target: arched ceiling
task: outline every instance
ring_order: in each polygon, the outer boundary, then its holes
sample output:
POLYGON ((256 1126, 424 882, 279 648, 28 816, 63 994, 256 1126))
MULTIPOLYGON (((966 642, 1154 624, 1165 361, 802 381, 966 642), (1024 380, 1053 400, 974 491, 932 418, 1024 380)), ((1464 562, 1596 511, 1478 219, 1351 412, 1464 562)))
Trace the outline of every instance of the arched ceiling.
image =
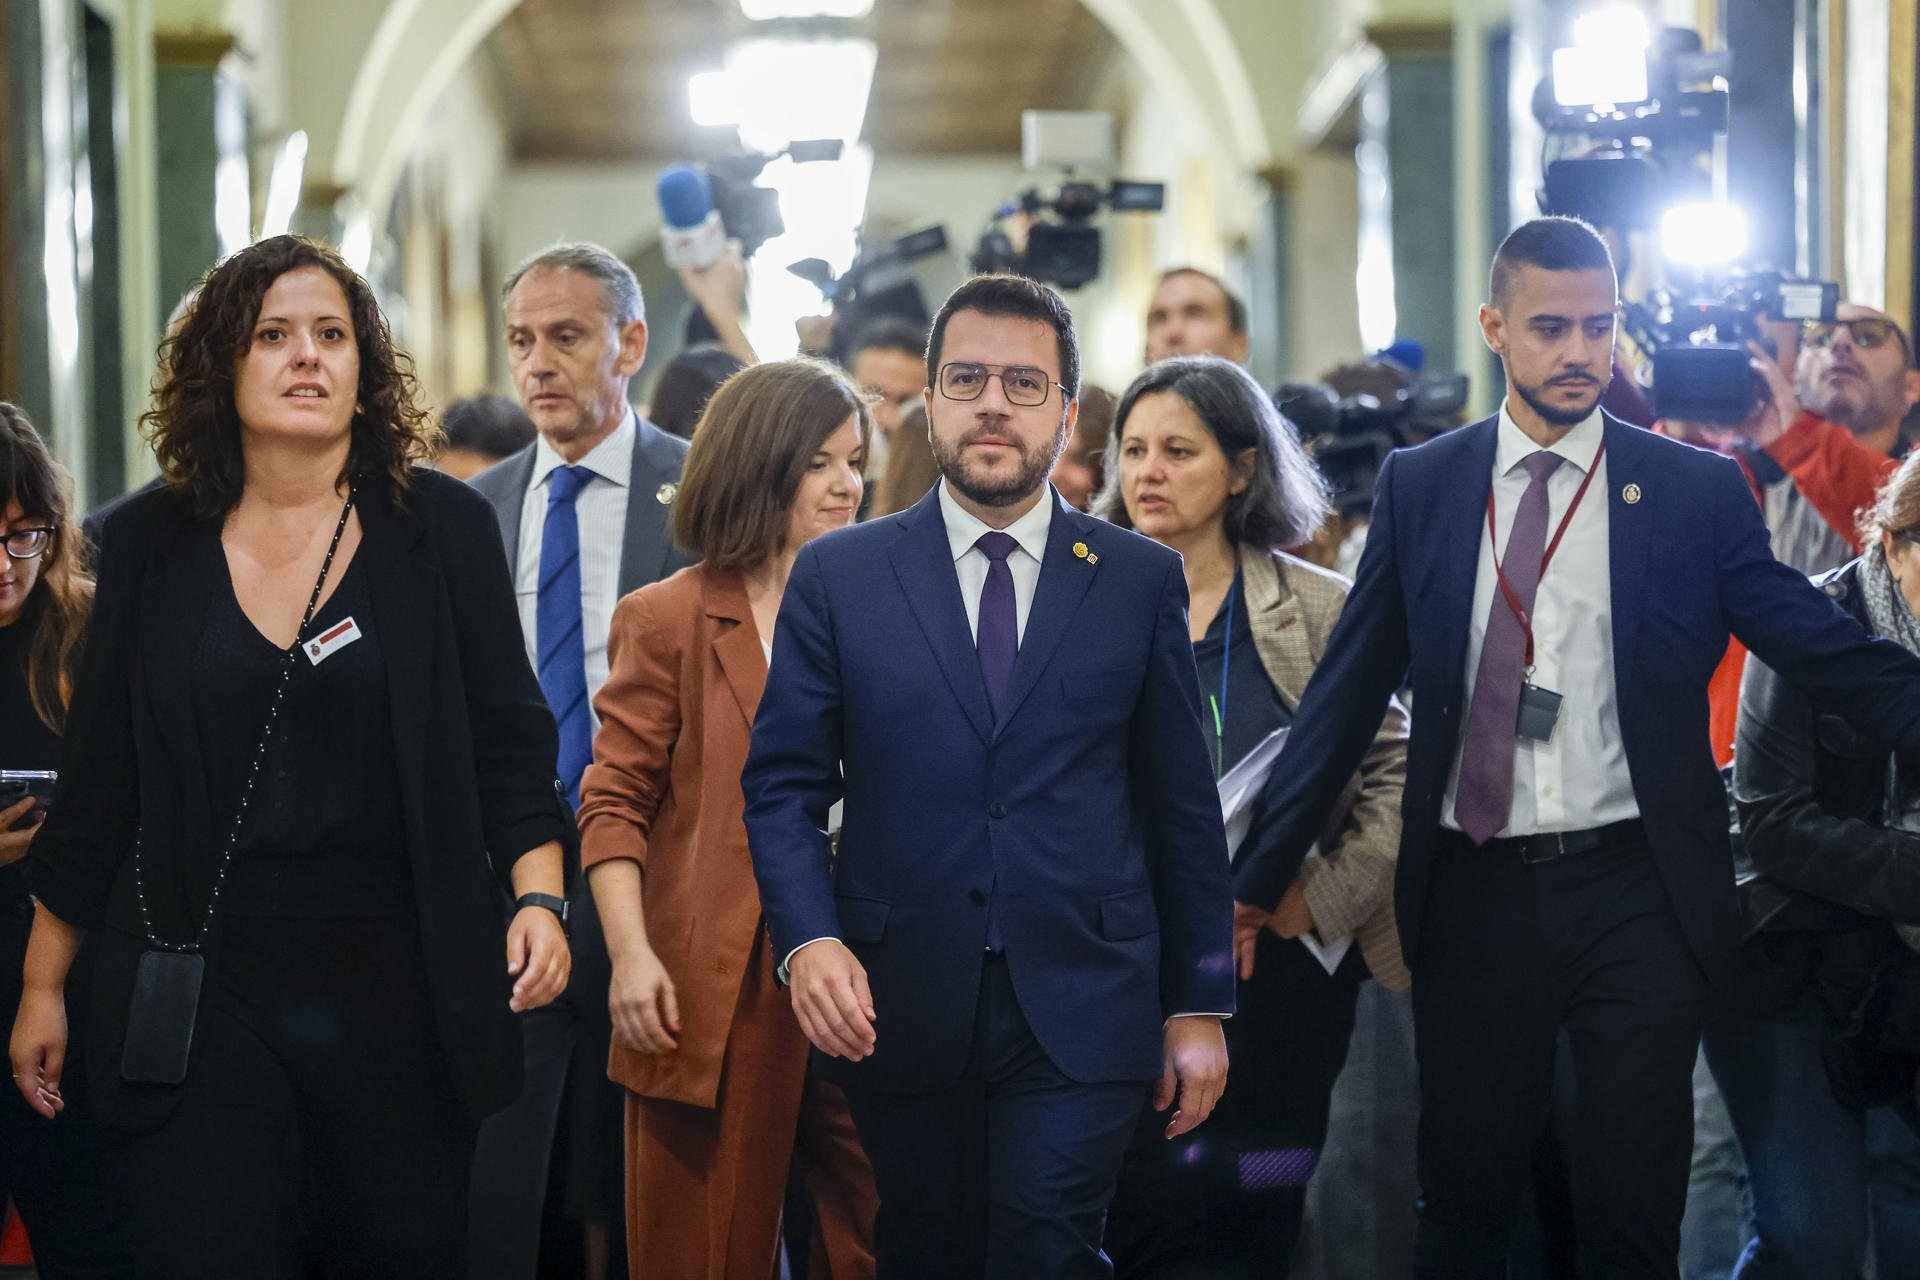
MULTIPOLYGON (((686 88, 689 74, 715 66, 726 42, 767 28, 743 18, 737 0, 521 0, 486 40, 482 52, 492 65, 516 157, 523 160, 662 161, 711 153, 731 142, 731 130, 701 129, 690 120, 686 88)), ((874 39, 879 55, 862 138, 882 154, 943 154, 1019 150, 1022 108, 1070 109, 1095 104, 1120 49, 1114 38, 1082 0, 879 0, 871 16, 844 29, 874 39)))

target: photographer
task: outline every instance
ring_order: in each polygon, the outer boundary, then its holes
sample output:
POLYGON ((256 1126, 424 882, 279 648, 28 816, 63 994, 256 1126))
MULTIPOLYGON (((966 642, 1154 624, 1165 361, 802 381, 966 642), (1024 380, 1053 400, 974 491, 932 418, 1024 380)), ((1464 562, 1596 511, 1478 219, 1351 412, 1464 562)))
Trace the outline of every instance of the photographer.
MULTIPOLYGON (((1751 363, 1764 388, 1747 419, 1733 428, 1662 419, 1656 430, 1731 456, 1740 464, 1764 517, 1776 558, 1810 576, 1837 568, 1862 550, 1855 524, 1856 514, 1868 505, 1896 464, 1883 452, 1875 452, 1858 433, 1803 408, 1779 361, 1755 343, 1751 363)), ((1716 762, 1723 768, 1731 761, 1745 650, 1735 639, 1709 685, 1711 743, 1716 762)), ((1836 380, 1819 371, 1834 360, 1809 343, 1800 353, 1801 386, 1818 390, 1838 382, 1842 401, 1855 395, 1853 344, 1843 336, 1837 343, 1841 356, 1853 361, 1836 380)), ((1764 321, 1775 344, 1784 352, 1790 339, 1783 326, 1764 321)))
MULTIPOLYGON (((1747 1157, 1756 1229, 1736 1275, 1859 1275, 1871 1240, 1879 1276, 1909 1275, 1920 1252, 1920 1121, 1915 1109, 1915 1062, 1920 1056, 1920 932, 1920 803, 1910 768, 1839 718, 1818 712, 1808 697, 1759 660, 1746 664, 1733 783, 1747 850, 1763 877, 1744 886, 1748 931, 1734 1007, 1707 1035, 1706 1051, 1747 1157)), ((1866 552, 1820 582, 1830 599, 1877 635, 1920 653, 1920 461, 1907 460, 1863 520, 1866 552)))
MULTIPOLYGON (((58 766, 71 692, 92 606, 94 584, 83 565, 85 546, 70 508, 68 480, 24 415, 12 405, 0 402, 0 672, 0 743, 7 745, 0 766, 17 770, 54 770, 58 766)), ((40 1276, 131 1276, 132 1258, 124 1224, 126 1211, 102 1165, 102 1135, 94 1120, 85 1081, 75 1071, 66 1086, 66 1111, 56 1120, 36 1115, 16 1088, 0 1089, 0 1213, 11 1198, 28 1228, 40 1276)), ((47 811, 31 794, 0 807, 0 1003, 10 1023, 22 996, 23 960, 34 911, 20 867, 47 811)), ((68 999, 82 995, 87 967, 85 955, 69 974, 68 999)), ((76 1021, 72 1051, 78 1053, 84 1028, 76 1021)))
POLYGON ((1904 457, 1910 445, 1901 435, 1901 421, 1920 398, 1920 377, 1910 340, 1897 323, 1883 312, 1854 303, 1840 304, 1833 322, 1811 322, 1804 328, 1796 370, 1796 388, 1800 404, 1818 418, 1843 426, 1864 446, 1888 457, 1904 457))

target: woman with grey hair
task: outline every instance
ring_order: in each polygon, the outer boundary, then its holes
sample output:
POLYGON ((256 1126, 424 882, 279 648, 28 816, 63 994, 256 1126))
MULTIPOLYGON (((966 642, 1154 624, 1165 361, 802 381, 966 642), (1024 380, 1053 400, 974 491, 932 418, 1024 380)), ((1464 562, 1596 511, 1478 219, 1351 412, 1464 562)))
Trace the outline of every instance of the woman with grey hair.
MULTIPOLYGON (((1143 1114, 1109 1219, 1108 1247, 1122 1277, 1283 1275, 1299 1229, 1306 1188, 1327 1133, 1330 1094, 1346 1055, 1359 985, 1369 974, 1396 990, 1408 986, 1392 913, 1393 868, 1399 842, 1408 718, 1396 704, 1390 711, 1319 844, 1256 942, 1239 955, 1238 1014, 1225 1025, 1232 1065, 1227 1090, 1208 1125, 1171 1143, 1159 1137, 1165 1119, 1143 1114)), ((1253 770, 1291 720, 1344 603, 1348 582, 1285 552, 1310 538, 1329 513, 1327 488, 1292 427, 1243 367, 1217 357, 1176 357, 1152 365, 1123 393, 1116 412, 1106 483, 1094 512, 1183 553, 1191 603, 1189 617, 1203 700, 1202 714, 1218 774, 1253 770)), ((1260 802, 1256 797, 1242 850, 1261 839, 1260 802)))

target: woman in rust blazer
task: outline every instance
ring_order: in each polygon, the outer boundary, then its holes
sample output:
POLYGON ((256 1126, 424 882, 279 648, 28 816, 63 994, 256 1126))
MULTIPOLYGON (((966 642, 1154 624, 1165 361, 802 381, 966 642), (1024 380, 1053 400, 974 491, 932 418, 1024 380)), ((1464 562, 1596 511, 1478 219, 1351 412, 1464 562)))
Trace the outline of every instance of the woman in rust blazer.
POLYGON ((851 523, 860 502, 870 418, 862 396, 841 372, 814 360, 751 366, 721 385, 696 428, 673 513, 675 536, 700 562, 620 600, 609 637, 610 676, 594 703, 601 725, 582 789, 583 854, 612 958, 610 1075, 624 1087, 627 1218, 631 1275, 696 1280, 768 1280, 776 1273, 787 1172, 796 1155, 814 1208, 812 1276, 871 1278, 876 1193, 843 1098, 830 1084, 808 1078, 808 1047, 775 972, 742 821, 741 776, 786 576, 805 541, 851 523))

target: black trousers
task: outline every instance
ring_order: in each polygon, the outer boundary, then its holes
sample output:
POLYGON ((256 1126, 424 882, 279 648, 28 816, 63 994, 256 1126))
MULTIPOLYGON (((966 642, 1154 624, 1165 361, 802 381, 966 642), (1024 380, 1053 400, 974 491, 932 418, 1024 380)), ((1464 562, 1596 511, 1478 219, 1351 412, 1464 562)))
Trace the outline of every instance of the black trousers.
POLYGON ((1113 1272, 1101 1246, 1103 1222, 1122 1158, 1149 1090, 1143 1082, 1080 1084, 1063 1075, 1042 1050, 1021 1010, 1006 963, 990 957, 984 966, 971 1057, 957 1086, 934 1094, 895 1095, 848 1088, 847 1097, 880 1194, 876 1242, 879 1280, 1102 1280, 1113 1272))
MULTIPOLYGON (((105 1157, 106 1138, 92 1117, 83 1063, 84 1043, 71 1041, 61 1085, 67 1108, 52 1122, 34 1113, 12 1081, 0 1081, 0 1218, 11 1199, 27 1230, 41 1280, 115 1280, 135 1274, 127 1230, 125 1194, 116 1169, 105 1157)), ((0 1025, 10 1030, 20 1002, 22 961, 32 916, 31 903, 24 899, 0 914, 0 1025)), ((88 957, 84 948, 66 984, 71 1026, 84 1024, 88 957)))
POLYGON ((1533 1152, 1550 1106, 1556 1038, 1564 1030, 1574 1070, 1569 1147, 1577 1245, 1583 1276, 1675 1277, 1692 1135, 1691 1075, 1703 1018, 1707 987, 1646 847, 1628 846, 1534 864, 1473 847, 1456 833, 1442 832, 1432 871, 1413 992, 1422 1107, 1419 1140, 1422 1199, 1415 1274, 1425 1277, 1500 1277, 1533 1152))
POLYGON ((1301 944, 1263 931, 1257 946, 1254 978, 1237 984, 1236 1015, 1225 1023, 1230 1065, 1226 1093, 1202 1127, 1170 1142, 1164 1135, 1169 1113, 1143 1108, 1108 1217, 1107 1246, 1120 1280, 1248 1280, 1285 1277, 1300 1229, 1308 1183, 1326 1138, 1332 1089, 1345 1061, 1365 966, 1353 948, 1331 976, 1301 944))
POLYGON ((624 1219, 624 1092, 607 1077, 612 1030, 609 1009, 610 962, 596 907, 583 882, 574 899, 570 944, 573 966, 567 989, 548 1006, 522 1015, 524 1080, 520 1096, 506 1108, 486 1118, 479 1127, 470 1186, 469 1280, 525 1280, 578 1277, 584 1268, 583 1222, 607 1224, 610 1276, 627 1273, 624 1219))
POLYGON ((223 924, 223 949, 209 967, 196 1034, 198 1058, 177 1106, 159 1130, 123 1139, 141 1280, 296 1277, 458 1276, 462 1270, 472 1129, 454 1099, 436 1043, 410 918, 317 921, 231 917, 223 924))

